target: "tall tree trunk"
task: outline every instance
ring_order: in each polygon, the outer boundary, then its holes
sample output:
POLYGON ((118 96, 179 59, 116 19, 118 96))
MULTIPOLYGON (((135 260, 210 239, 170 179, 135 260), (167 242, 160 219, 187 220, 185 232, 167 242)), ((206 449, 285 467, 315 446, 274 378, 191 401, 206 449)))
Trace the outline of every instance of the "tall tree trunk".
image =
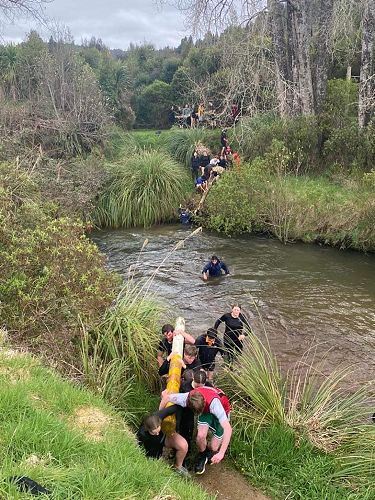
POLYGON ((374 48, 375 24, 375 0, 366 0, 363 16, 362 41, 361 67, 360 74, 359 102, 358 121, 359 127, 363 128, 367 125, 374 109, 375 91, 375 83, 373 54, 374 48))
POLYGON ((293 8, 291 4, 288 0, 286 5, 287 9, 287 29, 288 51, 288 63, 290 70, 291 79, 290 80, 291 102, 291 106, 292 114, 301 114, 301 103, 298 83, 298 73, 297 66, 296 47, 295 38, 293 24, 293 8))
POLYGON ((292 77, 291 72, 290 61, 288 56, 287 37, 286 29, 287 27, 287 10, 283 3, 280 3, 279 0, 268 0, 268 4, 270 28, 273 43, 275 63, 277 90, 278 95, 277 98, 279 105, 279 111, 281 116, 286 116, 290 115, 292 106, 291 99, 290 85, 292 77))
POLYGON ((334 0, 320 0, 318 16, 318 29, 315 41, 316 52, 314 88, 315 92, 315 110, 318 114, 321 112, 325 101, 327 85, 329 64, 329 56, 331 43, 330 36, 332 26, 333 8, 334 0))
POLYGON ((288 6, 289 10, 288 17, 289 23, 288 27, 290 31, 288 36, 291 41, 292 69, 293 79, 296 85, 296 89, 298 93, 299 110, 302 114, 307 115, 314 114, 314 100, 310 56, 310 36, 307 18, 306 0, 288 0, 288 6))

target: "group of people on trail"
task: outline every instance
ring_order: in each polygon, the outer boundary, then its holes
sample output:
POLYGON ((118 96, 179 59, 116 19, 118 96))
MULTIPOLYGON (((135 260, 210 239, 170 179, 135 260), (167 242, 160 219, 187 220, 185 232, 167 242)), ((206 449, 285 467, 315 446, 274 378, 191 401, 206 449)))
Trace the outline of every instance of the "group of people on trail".
POLYGON ((208 126, 212 128, 216 127, 216 112, 213 103, 209 101, 207 107, 202 102, 198 104, 187 104, 183 107, 179 106, 171 106, 171 107, 168 113, 168 121, 171 126, 177 125, 181 128, 194 128, 204 126, 208 126))
POLYGON ((237 104, 233 103, 230 110, 226 108, 220 112, 216 108, 219 103, 214 104, 212 101, 208 101, 205 105, 202 101, 198 104, 186 104, 183 106, 171 106, 168 112, 168 121, 170 126, 176 125, 182 128, 193 128, 205 126, 215 129, 219 122, 229 125, 237 123, 240 115, 240 109, 237 104))
POLYGON ((229 167, 231 167, 233 164, 238 165, 240 160, 238 153, 233 153, 230 147, 226 129, 223 129, 221 133, 220 144, 220 152, 212 157, 208 154, 207 150, 203 150, 201 155, 195 149, 191 158, 191 170, 193 179, 197 190, 204 193, 208 188, 209 183, 214 181, 219 176, 229 167))
MULTIPOLYGON (((164 382, 161 387, 166 387, 171 360, 173 340, 176 335, 182 335, 184 345, 183 356, 180 360, 181 368, 181 377, 180 392, 172 394, 163 389, 159 410, 145 418, 137 434, 138 442, 145 450, 148 457, 159 458, 162 454, 164 446, 175 450, 175 467, 177 472, 186 477, 190 475, 186 465, 186 457, 191 449, 196 419, 197 423, 196 438, 196 446, 198 454, 194 468, 195 474, 203 474, 207 463, 216 464, 223 459, 231 439, 232 429, 230 422, 230 403, 224 392, 214 385, 214 375, 217 354, 221 355, 230 368, 237 355, 241 353, 246 336, 251 332, 251 327, 246 317, 242 314, 240 304, 233 304, 230 311, 219 317, 211 328, 204 333, 195 338, 190 334, 182 330, 175 330, 171 324, 163 324, 161 338, 158 346, 157 359, 159 374, 164 382), (176 431, 169 435, 164 434, 161 426, 162 420, 170 415, 176 415, 176 431), (218 330, 222 323, 225 327, 222 341, 219 337, 218 330)), ((229 273, 229 267, 214 254, 202 271, 203 279, 229 273)))

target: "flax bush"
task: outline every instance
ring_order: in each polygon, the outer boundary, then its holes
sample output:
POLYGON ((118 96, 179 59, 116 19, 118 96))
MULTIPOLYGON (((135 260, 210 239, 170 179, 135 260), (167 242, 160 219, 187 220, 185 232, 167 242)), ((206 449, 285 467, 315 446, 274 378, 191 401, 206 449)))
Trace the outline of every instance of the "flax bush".
POLYGON ((99 198, 98 205, 94 215, 97 224, 103 227, 123 227, 142 226, 147 227, 155 224, 172 220, 177 217, 177 210, 190 188, 191 183, 188 172, 165 153, 144 150, 116 164, 111 167, 113 178, 99 198))

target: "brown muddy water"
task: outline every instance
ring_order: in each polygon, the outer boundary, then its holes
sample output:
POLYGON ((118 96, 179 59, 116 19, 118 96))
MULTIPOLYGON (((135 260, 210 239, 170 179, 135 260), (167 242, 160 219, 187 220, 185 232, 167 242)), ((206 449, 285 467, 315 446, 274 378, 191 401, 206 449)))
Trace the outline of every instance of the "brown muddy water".
POLYGON ((257 335, 262 336, 265 328, 272 349, 282 367, 288 369, 310 349, 315 353, 314 364, 326 358, 325 372, 343 366, 350 366, 354 371, 350 378, 353 383, 363 383, 375 377, 375 256, 312 245, 296 244, 284 245, 273 239, 247 236, 230 238, 204 231, 187 240, 181 249, 171 252, 177 242, 186 238, 191 231, 179 225, 164 225, 148 229, 108 230, 93 233, 93 239, 108 258, 108 266, 126 277, 132 265, 137 279, 151 276, 166 257, 166 261, 155 275, 151 288, 169 309, 165 321, 182 314, 186 321, 186 330, 196 336, 205 332, 224 312, 229 312, 231 303, 240 302, 257 335), (201 279, 201 269, 213 253, 217 255, 229 265, 231 274, 205 283, 201 279), (148 242, 140 256, 140 249, 147 238, 148 242))

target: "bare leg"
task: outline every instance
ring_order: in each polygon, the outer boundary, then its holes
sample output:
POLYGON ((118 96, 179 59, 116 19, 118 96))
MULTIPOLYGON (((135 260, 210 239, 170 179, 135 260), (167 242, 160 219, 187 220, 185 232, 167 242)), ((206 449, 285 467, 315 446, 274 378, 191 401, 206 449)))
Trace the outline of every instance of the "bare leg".
POLYGON ((216 453, 219 449, 221 445, 222 441, 222 438, 218 438, 214 436, 210 442, 209 445, 209 447, 211 451, 216 453))
POLYGON ((198 450, 203 453, 206 449, 207 445, 207 436, 209 428, 209 426, 207 425, 198 424, 197 438, 196 439, 198 450))
POLYGON ((180 468, 182 465, 187 453, 188 449, 188 445, 185 439, 181 435, 177 433, 173 433, 172 435, 166 437, 165 444, 167 447, 172 448, 176 450, 175 465, 176 468, 180 468))

